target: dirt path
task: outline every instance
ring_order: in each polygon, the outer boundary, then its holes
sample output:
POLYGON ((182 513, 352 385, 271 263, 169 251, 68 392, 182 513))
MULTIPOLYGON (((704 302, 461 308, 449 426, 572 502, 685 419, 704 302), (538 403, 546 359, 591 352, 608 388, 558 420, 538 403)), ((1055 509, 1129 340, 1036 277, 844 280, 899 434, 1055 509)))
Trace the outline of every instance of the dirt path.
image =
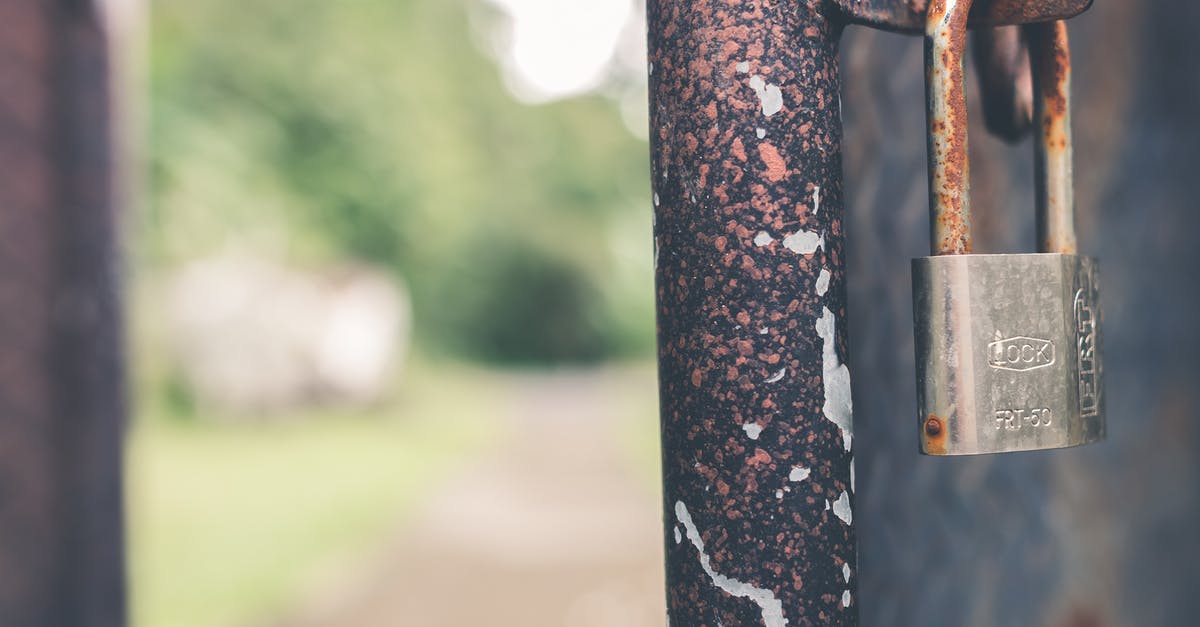
POLYGON ((500 445, 466 464, 370 564, 331 595, 280 624, 286 627, 430 627, 455 626, 638 627, 664 624, 659 505, 654 478, 633 458, 628 442, 636 432, 631 420, 653 420, 653 373, 600 371, 547 375, 506 375, 507 400, 495 411, 505 433, 500 445))

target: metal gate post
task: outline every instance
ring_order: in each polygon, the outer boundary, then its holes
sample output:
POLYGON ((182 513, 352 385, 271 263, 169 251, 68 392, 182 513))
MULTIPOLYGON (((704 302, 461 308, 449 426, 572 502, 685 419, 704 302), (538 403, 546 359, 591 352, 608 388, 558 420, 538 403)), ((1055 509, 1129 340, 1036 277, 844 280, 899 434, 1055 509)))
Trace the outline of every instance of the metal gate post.
POLYGON ((671 625, 855 625, 857 572, 853 522, 854 486, 842 219, 841 134, 837 45, 840 29, 826 1, 731 3, 648 1, 651 144, 655 218, 655 246, 668 614, 671 625))
POLYGON ((0 3, 0 220, 0 625, 113 627, 125 624, 124 548, 122 526, 121 446, 124 400, 119 269, 116 248, 108 54, 99 2, 88 0, 13 0, 0 3))

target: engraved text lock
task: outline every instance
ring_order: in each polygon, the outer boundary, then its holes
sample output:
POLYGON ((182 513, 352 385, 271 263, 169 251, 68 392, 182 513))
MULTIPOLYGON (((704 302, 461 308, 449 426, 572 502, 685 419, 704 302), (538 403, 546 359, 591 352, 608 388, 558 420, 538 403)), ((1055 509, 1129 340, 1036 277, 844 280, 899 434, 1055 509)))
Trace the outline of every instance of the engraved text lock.
POLYGON ((954 11, 954 2, 932 3, 951 7, 943 12, 931 10, 926 35, 927 98, 933 255, 912 263, 920 452, 932 455, 962 455, 1070 447, 1102 440, 1105 433, 1096 260, 1076 254, 1072 200, 1070 123, 1068 101, 1070 67, 1065 23, 1058 21, 1022 27, 1030 49, 1034 82, 1039 252, 1032 254, 971 254, 968 216, 969 192, 962 44, 966 10, 954 11))

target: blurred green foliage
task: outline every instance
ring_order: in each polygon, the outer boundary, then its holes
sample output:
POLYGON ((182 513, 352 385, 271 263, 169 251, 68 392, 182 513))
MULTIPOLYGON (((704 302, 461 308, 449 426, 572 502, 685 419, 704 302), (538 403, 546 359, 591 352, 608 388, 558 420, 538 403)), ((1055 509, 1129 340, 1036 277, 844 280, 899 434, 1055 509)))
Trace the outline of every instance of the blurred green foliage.
POLYGON ((653 305, 647 148, 623 128, 616 105, 599 94, 533 107, 516 102, 506 91, 479 25, 489 18, 479 0, 306 0, 208 1, 156 0, 152 14, 151 200, 138 225, 138 262, 142 268, 162 268, 233 246, 304 264, 356 260, 383 266, 407 282, 414 298, 416 346, 427 355, 450 355, 501 363, 583 361, 648 354, 653 344, 653 305))

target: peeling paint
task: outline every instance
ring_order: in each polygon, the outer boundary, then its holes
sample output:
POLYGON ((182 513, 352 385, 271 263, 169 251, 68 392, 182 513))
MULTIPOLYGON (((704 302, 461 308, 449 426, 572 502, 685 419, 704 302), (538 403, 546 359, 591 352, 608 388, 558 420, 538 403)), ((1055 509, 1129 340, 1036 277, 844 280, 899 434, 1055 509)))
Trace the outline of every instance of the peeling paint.
POLYGON ((759 140, 764 138, 766 134, 766 130, 763 128, 756 128, 756 136, 759 140))
POLYGON ((814 185, 812 196, 813 210, 813 214, 815 215, 819 212, 820 206, 820 195, 821 187, 818 185, 814 185))
POLYGON ((749 84, 756 94, 759 99, 763 114, 769 117, 782 110, 783 104, 782 93, 779 86, 765 82, 762 77, 755 75, 749 79, 749 84))
POLYGON ((848 583, 850 579, 851 571, 848 562, 844 562, 842 568, 844 580, 848 583))
POLYGON ((753 586, 719 574, 712 568, 710 557, 706 554, 703 541, 683 501, 677 501, 675 505, 676 517, 685 528, 687 538, 698 551, 701 567, 716 586, 732 596, 749 599, 761 607, 761 616, 765 627, 782 627, 789 622, 783 615, 782 604, 771 591, 753 586))
POLYGON ((827 307, 822 307, 823 313, 816 323, 816 330, 823 343, 823 369, 824 397, 823 412, 826 418, 835 423, 842 431, 844 447, 848 452, 851 448, 852 438, 852 403, 850 377, 848 367, 838 359, 835 341, 836 322, 833 312, 827 307))
POLYGON ((797 466, 793 466, 789 474, 789 480, 795 482, 801 481, 807 479, 810 475, 812 471, 808 468, 797 466))
POLYGON ((842 603, 843 607, 849 607, 851 600, 851 594, 849 590, 844 590, 842 597, 842 603))
POLYGON ((811 255, 819 248, 823 248, 825 245, 824 235, 811 231, 801 230, 786 237, 781 241, 783 245, 794 253, 805 255, 811 255))
POLYGON ((749 61, 741 61, 736 66, 736 72, 744 74, 750 72, 750 65, 749 61))
POLYGON ((849 497, 847 492, 843 491, 836 501, 832 502, 832 512, 848 525, 852 524, 853 517, 849 497))
POLYGON ((678 545, 682 540, 682 535, 678 526, 673 527, 675 541, 678 545))
POLYGON ((768 245, 775 241, 773 237, 768 233, 764 231, 760 231, 755 237, 753 241, 755 245, 760 247, 768 245))
POLYGON ((763 381, 766 383, 772 383, 780 381, 785 375, 787 370, 785 366, 768 378, 763 381))
POLYGON ((824 296, 827 292, 829 288, 831 279, 831 274, 828 269, 822 268, 818 276, 815 287, 816 291, 819 296, 824 296))
POLYGON ((763 427, 754 422, 747 422, 742 425, 742 428, 750 439, 757 440, 763 429, 763 427))

